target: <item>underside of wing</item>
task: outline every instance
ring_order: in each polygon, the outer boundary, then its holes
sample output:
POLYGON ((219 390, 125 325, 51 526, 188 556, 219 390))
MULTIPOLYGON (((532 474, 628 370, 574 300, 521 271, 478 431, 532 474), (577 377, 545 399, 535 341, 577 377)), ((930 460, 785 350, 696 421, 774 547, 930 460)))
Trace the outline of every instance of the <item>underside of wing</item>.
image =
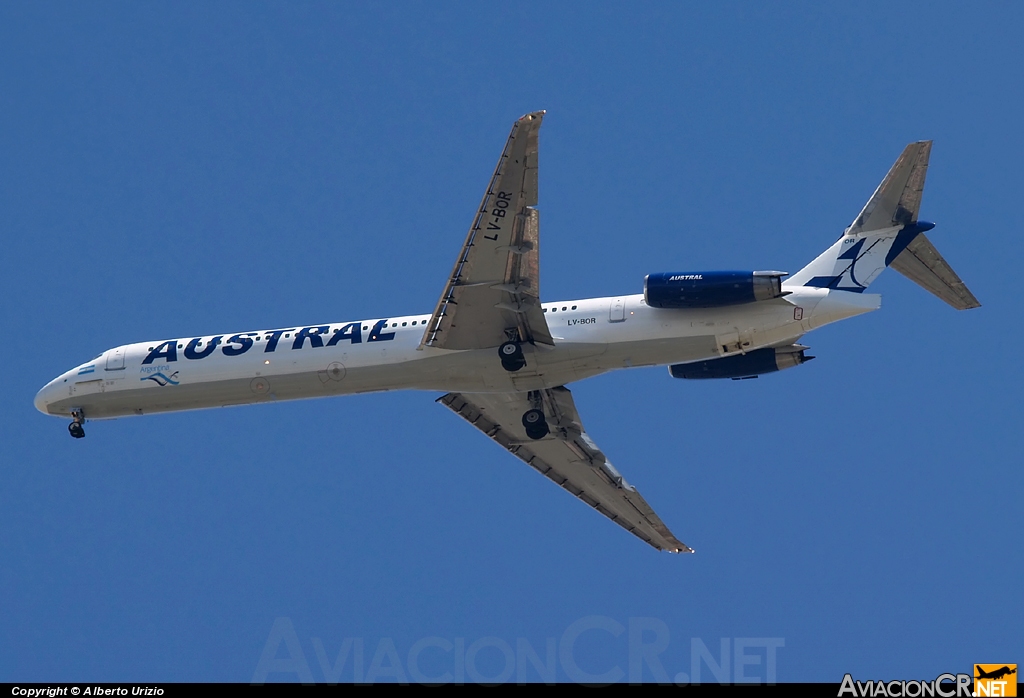
POLYGON ((421 341, 421 346, 449 349, 479 349, 495 347, 507 341, 520 341, 552 346, 553 342, 540 304, 539 281, 539 214, 535 207, 538 199, 538 135, 544 111, 522 116, 514 125, 466 239, 421 341))
POLYGON ((569 390, 561 386, 553 389, 523 393, 477 394, 449 393, 437 400, 464 418, 514 455, 604 515, 657 549, 672 552, 694 552, 674 536, 636 489, 623 478, 584 431, 569 390), (527 410, 543 410, 551 431, 547 436, 535 440, 528 437, 522 419, 527 410))

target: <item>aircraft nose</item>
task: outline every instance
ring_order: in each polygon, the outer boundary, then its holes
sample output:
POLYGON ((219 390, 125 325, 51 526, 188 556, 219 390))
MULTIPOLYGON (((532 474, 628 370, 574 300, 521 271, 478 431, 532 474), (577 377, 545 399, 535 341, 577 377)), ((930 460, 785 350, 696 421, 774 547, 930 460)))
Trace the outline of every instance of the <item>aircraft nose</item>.
POLYGON ((37 393, 34 400, 34 405, 38 411, 44 414, 49 414, 47 408, 50 401, 51 403, 54 390, 54 385, 52 381, 46 385, 41 389, 37 393))

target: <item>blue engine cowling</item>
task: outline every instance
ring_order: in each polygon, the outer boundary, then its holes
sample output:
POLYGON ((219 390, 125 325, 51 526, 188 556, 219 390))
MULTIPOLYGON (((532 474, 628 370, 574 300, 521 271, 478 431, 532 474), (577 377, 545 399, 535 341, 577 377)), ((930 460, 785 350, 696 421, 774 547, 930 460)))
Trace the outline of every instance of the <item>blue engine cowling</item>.
POLYGON ((645 278, 644 291, 645 303, 654 308, 703 308, 718 307, 748 303, 775 298, 785 295, 781 288, 781 278, 787 273, 776 271, 716 271, 712 272, 678 272, 650 274, 645 278))
POLYGON ((744 354, 685 364, 677 364, 669 367, 670 374, 675 378, 690 379, 719 379, 730 378, 736 380, 747 378, 755 378, 759 375, 786 369, 799 365, 814 358, 805 354, 807 347, 800 345, 791 345, 783 348, 762 348, 744 354))

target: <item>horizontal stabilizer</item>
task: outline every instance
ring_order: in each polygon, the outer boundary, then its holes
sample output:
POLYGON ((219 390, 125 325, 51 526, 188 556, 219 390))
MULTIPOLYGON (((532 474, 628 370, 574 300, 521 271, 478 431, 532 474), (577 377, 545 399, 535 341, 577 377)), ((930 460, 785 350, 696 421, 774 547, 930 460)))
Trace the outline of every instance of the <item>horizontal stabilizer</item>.
POLYGON ((980 303, 945 260, 924 233, 919 233, 890 264, 891 268, 902 274, 953 307, 959 310, 980 307, 980 303))

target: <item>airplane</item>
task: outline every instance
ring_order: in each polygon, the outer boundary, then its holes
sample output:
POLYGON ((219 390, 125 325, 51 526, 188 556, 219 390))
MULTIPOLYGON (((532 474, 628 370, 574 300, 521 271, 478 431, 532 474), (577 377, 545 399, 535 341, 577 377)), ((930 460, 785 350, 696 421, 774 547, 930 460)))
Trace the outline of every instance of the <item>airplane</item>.
POLYGON ((1009 675, 1016 673, 1016 668, 1011 668, 1005 665, 998 669, 988 672, 984 671, 977 665, 975 665, 977 674, 974 678, 979 679, 992 679, 997 680, 1009 675))
POLYGON ((71 419, 69 433, 83 438, 85 420, 378 391, 413 390, 444 392, 438 400, 515 456, 654 548, 671 552, 694 552, 676 538, 637 490, 628 483, 586 432, 567 384, 618 369, 665 365, 672 377, 684 379, 744 379, 795 367, 813 358, 799 341, 810 330, 880 308, 880 296, 863 293, 886 267, 892 267, 958 310, 981 305, 924 235, 934 224, 917 219, 932 141, 909 143, 858 216, 833 245, 794 275, 774 270, 651 273, 645 278, 643 294, 542 302, 539 275, 538 136, 545 112, 539 110, 516 120, 433 312, 142 342, 115 347, 57 376, 38 392, 34 404, 42 413, 71 419))

